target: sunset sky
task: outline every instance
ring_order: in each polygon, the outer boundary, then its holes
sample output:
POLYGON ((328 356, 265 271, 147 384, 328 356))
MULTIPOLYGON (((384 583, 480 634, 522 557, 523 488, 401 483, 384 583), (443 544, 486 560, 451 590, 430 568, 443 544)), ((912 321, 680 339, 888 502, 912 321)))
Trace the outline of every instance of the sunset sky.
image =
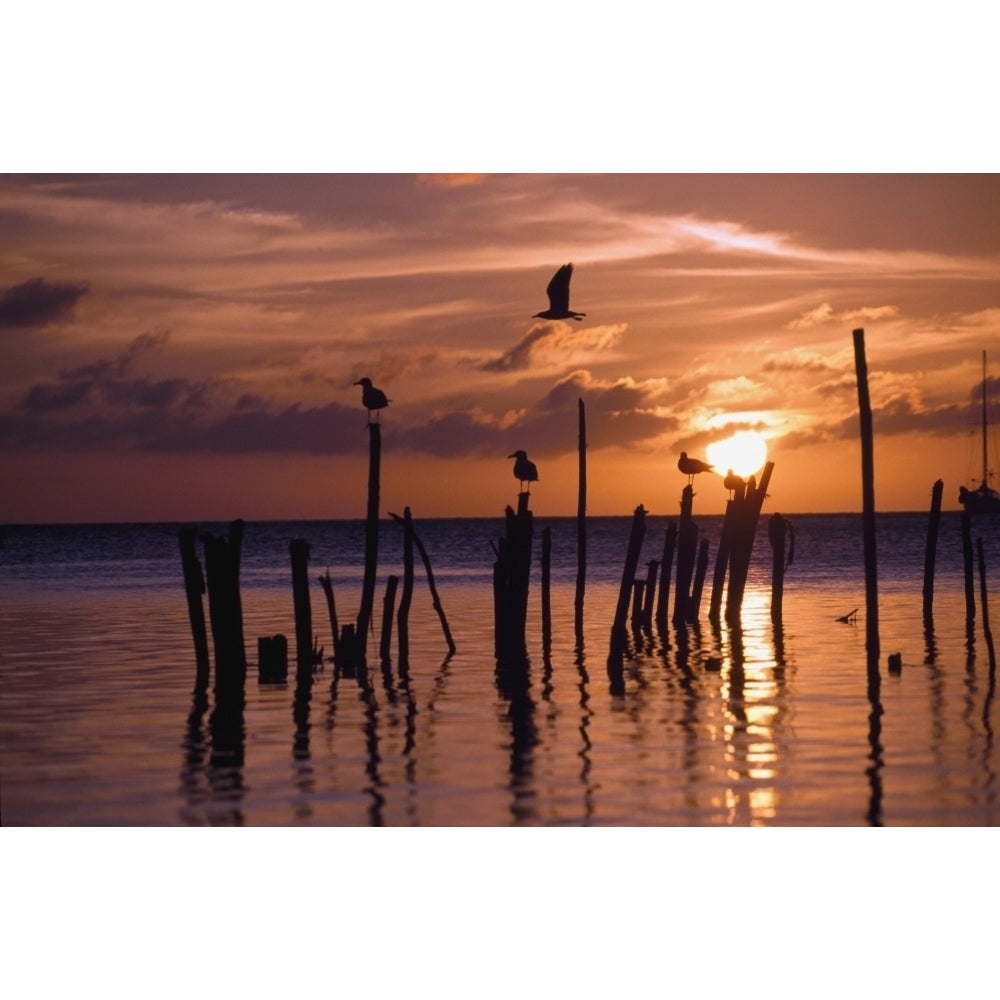
MULTIPOLYGON (((864 328, 875 429, 876 505, 883 510, 925 510, 934 480, 945 480, 945 508, 956 508, 958 487, 979 474, 978 399, 982 349, 989 351, 994 397, 1000 398, 1000 180, 997 175, 498 174, 90 175, 0 177, 0 473, 4 482, 0 520, 14 522, 362 517, 365 509, 368 437, 357 379, 368 375, 392 400, 382 415, 382 510, 411 507, 416 517, 499 515, 518 493, 509 453, 523 448, 540 469, 531 504, 538 515, 574 514, 577 494, 577 399, 586 402, 590 514, 676 513, 685 479, 675 467, 680 450, 704 458, 709 444, 745 428, 764 434, 773 463, 770 506, 791 513, 861 509, 860 456, 852 329, 864 328), (573 262, 571 307, 587 314, 582 322, 536 320, 554 270, 573 262)), ((696 511, 720 512, 728 495, 719 477, 704 474, 696 481, 696 511)))

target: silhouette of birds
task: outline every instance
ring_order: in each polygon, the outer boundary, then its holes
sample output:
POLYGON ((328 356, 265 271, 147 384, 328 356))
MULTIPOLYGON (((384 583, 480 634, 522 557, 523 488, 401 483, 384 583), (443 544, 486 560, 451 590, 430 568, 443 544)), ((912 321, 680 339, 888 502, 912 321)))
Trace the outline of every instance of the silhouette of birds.
POLYGON ((693 483, 693 477, 700 473, 708 471, 714 471, 714 467, 706 462, 693 458, 689 458, 686 452, 682 452, 678 461, 678 469, 688 477, 689 484, 693 483))
POLYGON ((378 411, 387 406, 390 402, 383 391, 373 386, 370 378, 365 377, 353 384, 362 386, 362 403, 367 408, 369 423, 371 422, 371 415, 373 411, 376 413, 376 422, 378 422, 378 411))
POLYGON ((739 476, 735 474, 731 468, 728 470, 723 482, 724 486, 731 494, 735 494, 738 490, 741 492, 745 484, 744 480, 739 476))
POLYGON ((546 291, 550 306, 547 310, 534 314, 533 318, 539 318, 551 320, 568 319, 581 320, 586 314, 573 311, 569 309, 569 288, 573 270, 573 263, 568 263, 558 269, 548 284, 546 291))
POLYGON ((526 451, 519 450, 507 457, 515 459, 513 474, 519 481, 522 493, 524 490, 524 482, 538 482, 538 473, 536 465, 527 458, 526 451))

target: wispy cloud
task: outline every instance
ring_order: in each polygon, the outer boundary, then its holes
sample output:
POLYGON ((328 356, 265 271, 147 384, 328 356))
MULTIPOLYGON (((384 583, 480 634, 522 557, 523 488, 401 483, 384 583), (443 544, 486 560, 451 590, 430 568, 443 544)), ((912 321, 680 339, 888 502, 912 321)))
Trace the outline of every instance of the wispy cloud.
POLYGON ((39 326, 67 316, 89 289, 88 283, 51 282, 41 277, 35 277, 6 289, 0 296, 0 328, 39 326))
POLYGON ((556 360, 562 367, 580 363, 593 354, 610 351, 619 344, 627 329, 627 324, 615 324, 579 329, 561 321, 534 323, 515 345, 496 358, 482 364, 483 371, 505 372, 529 369, 540 362, 556 360))

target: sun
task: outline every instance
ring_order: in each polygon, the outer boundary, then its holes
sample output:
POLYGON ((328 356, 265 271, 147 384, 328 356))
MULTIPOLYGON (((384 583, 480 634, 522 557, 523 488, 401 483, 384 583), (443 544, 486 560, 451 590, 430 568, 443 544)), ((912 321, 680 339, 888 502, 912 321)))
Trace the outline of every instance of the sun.
POLYGON ((720 474, 724 474, 730 469, 740 477, 746 478, 760 470, 767 458, 767 446, 764 438, 758 431, 737 431, 728 438, 708 444, 706 451, 708 460, 720 474))

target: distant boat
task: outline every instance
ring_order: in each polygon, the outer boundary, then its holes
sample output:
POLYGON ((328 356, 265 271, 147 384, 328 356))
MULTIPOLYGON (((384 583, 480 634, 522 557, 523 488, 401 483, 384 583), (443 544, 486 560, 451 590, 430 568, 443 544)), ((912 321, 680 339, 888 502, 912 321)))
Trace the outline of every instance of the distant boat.
POLYGON ((982 443, 982 476, 977 487, 970 489, 963 486, 959 488, 959 501, 970 514, 1000 514, 1000 494, 989 486, 990 472, 988 466, 987 448, 988 434, 987 399, 986 354, 984 349, 983 355, 982 404, 982 423, 981 427, 982 443))

